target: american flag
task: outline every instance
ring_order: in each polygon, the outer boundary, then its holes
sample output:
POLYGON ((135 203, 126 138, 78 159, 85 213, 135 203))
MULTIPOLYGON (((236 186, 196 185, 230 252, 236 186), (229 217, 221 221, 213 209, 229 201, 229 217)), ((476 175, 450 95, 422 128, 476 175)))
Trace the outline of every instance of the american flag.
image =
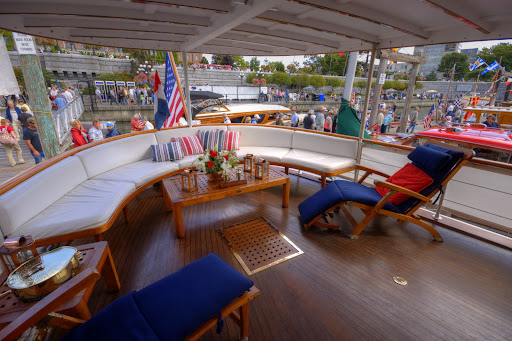
POLYGON ((433 104, 428 114, 424 120, 424 125, 423 123, 424 128, 429 128, 433 118, 435 115, 435 105, 433 104))
POLYGON ((168 52, 166 58, 166 72, 164 89, 162 89, 162 84, 156 72, 155 77, 155 99, 154 103, 155 107, 155 124, 157 129, 171 127, 175 126, 179 120, 184 114, 185 110, 184 108, 185 104, 180 87, 176 70, 172 58, 168 52))

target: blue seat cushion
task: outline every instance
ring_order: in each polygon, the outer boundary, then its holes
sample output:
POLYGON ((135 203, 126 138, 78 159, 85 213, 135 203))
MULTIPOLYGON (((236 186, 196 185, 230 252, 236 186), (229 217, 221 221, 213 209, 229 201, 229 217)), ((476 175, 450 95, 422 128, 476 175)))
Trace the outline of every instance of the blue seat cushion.
POLYGON ((211 254, 186 266, 180 270, 137 292, 133 292, 117 300, 95 315, 85 323, 68 334, 66 340, 75 340, 79 341, 92 340, 96 341, 109 340, 182 340, 212 317, 217 317, 222 309, 253 286, 253 282, 245 277, 214 254, 211 254))
POLYGON ((142 313, 159 338, 163 340, 182 340, 209 319, 219 313, 226 306, 253 286, 253 282, 242 275, 213 253, 195 262, 151 285, 135 293, 134 298, 142 313))
POLYGON ((146 320, 146 319, 140 311, 133 297, 134 291, 115 301, 93 316, 90 320, 76 328, 66 335, 62 340, 69 341, 88 341, 93 340, 97 341, 124 340, 146 340, 151 341, 156 340, 160 340, 146 320))
MULTIPOLYGON (((451 159, 446 162, 442 167, 435 169, 424 169, 420 164, 415 161, 411 163, 425 171, 428 175, 434 179, 433 183, 422 191, 419 193, 425 196, 430 195, 442 182, 451 171, 454 167, 464 156, 464 152, 441 146, 436 144, 428 143, 422 148, 427 148, 437 152, 440 152, 451 156, 451 159)), ((420 201, 414 198, 411 198, 398 205, 399 209, 403 212, 407 212, 410 208, 416 205, 420 201)))
POLYGON ((429 171, 434 171, 442 168, 451 160, 452 156, 447 153, 435 150, 427 147, 421 146, 417 146, 408 156, 409 159, 415 163, 414 165, 424 171, 431 170, 429 171))
MULTIPOLYGON (((320 190, 299 204, 298 208, 304 225, 310 222, 316 217, 321 214, 331 207, 343 201, 352 201, 372 206, 374 206, 383 198, 374 188, 350 181, 342 180, 336 180, 320 190)), ((394 212, 401 213, 398 207, 388 202, 383 208, 394 212)))

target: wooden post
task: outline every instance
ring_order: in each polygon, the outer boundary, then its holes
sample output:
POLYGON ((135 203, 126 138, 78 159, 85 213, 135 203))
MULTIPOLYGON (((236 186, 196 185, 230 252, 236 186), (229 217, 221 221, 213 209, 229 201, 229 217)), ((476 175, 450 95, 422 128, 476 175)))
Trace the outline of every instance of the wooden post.
POLYGON ((381 74, 385 74, 386 65, 388 60, 380 54, 380 62, 377 74, 375 87, 373 91, 373 98, 371 106, 371 111, 369 123, 370 127, 374 125, 377 120, 376 120, 378 112, 380 99, 380 95, 382 90, 382 84, 379 84, 379 79, 380 81, 381 74))
POLYGON ((494 106, 497 98, 497 92, 499 87, 502 74, 502 66, 501 68, 502 57, 500 57, 499 64, 500 65, 497 70, 495 74, 495 78, 493 81, 493 86, 489 103, 489 106, 494 106))
POLYGON ((34 54, 21 54, 19 57, 25 83, 25 87, 29 95, 31 108, 33 113, 46 160, 61 153, 60 145, 58 137, 56 133, 54 121, 51 114, 51 105, 48 97, 47 90, 40 63, 38 56, 34 54))
POLYGON ((456 65, 456 63, 455 63, 452 70, 451 75, 451 76, 448 88, 447 95, 446 93, 445 108, 443 109, 447 110, 448 106, 448 101, 451 88, 452 82, 454 78, 455 71, 456 65))
POLYGON ((409 82, 407 95, 406 102, 402 116, 400 120, 400 124, 397 132, 405 132, 407 127, 407 118, 409 114, 411 108, 412 100, 414 95, 415 85, 416 79, 419 71, 420 63, 413 63, 413 68, 412 66, 409 82))

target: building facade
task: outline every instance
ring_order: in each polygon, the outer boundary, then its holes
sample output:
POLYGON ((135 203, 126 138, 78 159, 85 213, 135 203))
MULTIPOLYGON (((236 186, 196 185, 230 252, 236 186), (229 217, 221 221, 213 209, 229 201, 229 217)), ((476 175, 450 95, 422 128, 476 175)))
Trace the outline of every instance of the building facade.
POLYGON ((420 65, 419 75, 425 77, 432 71, 438 72, 437 71, 438 66, 441 61, 442 57, 446 54, 457 52, 461 53, 460 52, 460 43, 452 43, 448 44, 434 45, 429 46, 419 47, 415 47, 415 53, 422 48, 423 52, 423 56, 426 57, 427 61, 426 63, 420 65))
POLYGON ((471 64, 475 62, 477 58, 478 48, 473 48, 471 49, 461 49, 460 53, 467 55, 470 63, 471 64))

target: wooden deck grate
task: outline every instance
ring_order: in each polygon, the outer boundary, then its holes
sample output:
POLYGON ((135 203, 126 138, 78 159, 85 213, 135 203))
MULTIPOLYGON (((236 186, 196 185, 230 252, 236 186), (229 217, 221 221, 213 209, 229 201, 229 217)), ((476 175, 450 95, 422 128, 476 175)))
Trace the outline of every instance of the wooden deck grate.
POLYGON ((261 217, 260 218, 227 227, 219 230, 221 235, 227 242, 231 250, 248 275, 251 275, 304 253, 279 231, 275 228, 265 219, 261 217))

